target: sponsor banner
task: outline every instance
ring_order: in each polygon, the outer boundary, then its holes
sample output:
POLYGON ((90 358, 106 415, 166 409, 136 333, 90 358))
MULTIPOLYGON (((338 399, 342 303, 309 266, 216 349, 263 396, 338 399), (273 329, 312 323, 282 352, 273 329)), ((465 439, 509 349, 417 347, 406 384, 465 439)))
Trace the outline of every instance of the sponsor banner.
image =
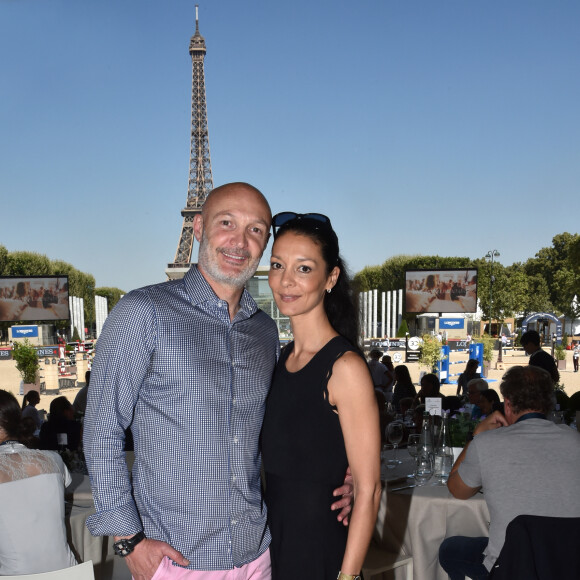
POLYGON ((465 320, 457 318, 439 318, 439 329, 449 329, 451 330, 464 329, 465 325, 465 320))
POLYGON ((12 338, 30 338, 39 336, 38 331, 38 326, 15 326, 11 327, 12 333, 12 338))
POLYGON ((56 346, 48 346, 46 347, 38 347, 37 349, 37 353, 40 358, 53 357, 54 357, 58 356, 59 352, 59 348, 56 346))
POLYGON ((9 349, 1 349, 0 352, 0 360, 10 360, 12 357, 12 351, 9 349))
POLYGON ((369 350, 374 348, 385 351, 389 350, 406 349, 406 342, 405 338, 393 337, 395 338, 390 338, 365 340, 364 347, 369 350))
POLYGON ((467 340, 463 339, 458 340, 454 339, 448 339, 447 344, 448 345, 450 350, 452 351, 457 350, 469 349, 470 344, 467 340))

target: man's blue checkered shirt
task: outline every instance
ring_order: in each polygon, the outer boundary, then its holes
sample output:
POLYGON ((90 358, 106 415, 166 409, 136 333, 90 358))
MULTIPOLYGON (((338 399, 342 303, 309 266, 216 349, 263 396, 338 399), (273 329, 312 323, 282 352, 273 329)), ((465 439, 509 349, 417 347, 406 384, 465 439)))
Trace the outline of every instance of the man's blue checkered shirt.
POLYGON ((86 522, 92 535, 130 535, 144 529, 147 537, 166 541, 190 561, 191 570, 227 570, 251 562, 266 550, 271 539, 266 524, 266 509, 261 496, 259 439, 266 398, 279 351, 277 327, 244 290, 235 320, 230 322, 227 303, 219 299, 194 265, 182 280, 172 281, 132 291, 119 302, 107 319, 96 347, 96 356, 92 370, 84 428, 84 446, 97 512, 86 522), (132 486, 124 461, 124 429, 131 426, 136 447, 132 486))

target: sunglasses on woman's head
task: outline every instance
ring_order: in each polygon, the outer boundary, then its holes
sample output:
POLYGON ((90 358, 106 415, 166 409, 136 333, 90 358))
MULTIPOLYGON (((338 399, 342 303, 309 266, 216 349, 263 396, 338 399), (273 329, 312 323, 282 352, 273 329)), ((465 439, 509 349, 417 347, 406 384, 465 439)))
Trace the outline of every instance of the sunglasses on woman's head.
POLYGON ((331 227, 330 219, 325 215, 317 213, 311 213, 301 214, 293 212, 282 212, 275 215, 272 219, 273 234, 275 239, 280 229, 280 228, 294 220, 307 220, 320 223, 320 225, 324 225, 331 227))

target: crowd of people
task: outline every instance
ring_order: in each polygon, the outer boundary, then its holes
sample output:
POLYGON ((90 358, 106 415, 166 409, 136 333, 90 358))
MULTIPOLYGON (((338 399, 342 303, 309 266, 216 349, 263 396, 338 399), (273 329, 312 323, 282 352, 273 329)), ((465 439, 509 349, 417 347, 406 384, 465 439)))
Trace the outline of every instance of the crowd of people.
MULTIPOLYGON (((393 366, 390 356, 373 350, 368 364, 357 342, 357 314, 347 272, 330 219, 326 215, 283 212, 273 216, 262 192, 247 183, 231 183, 213 190, 192 223, 200 254, 184 278, 131 291, 116 305, 103 327, 88 384, 72 405, 64 396, 51 401, 49 419, 43 423, 36 409, 41 397, 27 393, 22 410, 13 396, 0 392, 0 492, 3 504, 23 491, 10 485, 25 480, 35 488, 35 502, 45 500, 35 478, 49 476, 53 492, 62 496, 49 513, 52 557, 31 559, 23 546, 12 567, 0 568, 0 574, 55 570, 75 563, 63 534, 62 494, 70 476, 54 450, 83 448, 92 485, 95 510, 86 523, 92 535, 113 536, 115 553, 124 559, 135 579, 289 580, 295 578, 358 580, 376 521, 381 491, 380 472, 381 422, 386 408, 416 416, 418 422, 428 398, 441 398, 444 410, 468 405, 478 426, 450 475, 449 488, 456 497, 469 497, 483 486, 491 495, 492 525, 489 538, 451 540, 441 547, 441 562, 453 578, 459 578, 458 561, 467 560, 477 566, 468 573, 474 580, 490 569, 501 550, 507 519, 541 501, 539 484, 530 485, 530 479, 545 483, 538 469, 516 475, 531 497, 504 510, 511 465, 523 439, 543 438, 543 446, 561 445, 575 465, 557 477, 576 477, 578 433, 555 428, 545 417, 552 401, 554 376, 542 355, 533 350, 535 335, 527 333, 531 366, 507 372, 501 385, 503 404, 469 360, 453 397, 443 397, 436 373, 423 374, 417 391, 406 365, 393 366), (276 325, 257 305, 245 288, 267 245, 272 227, 274 236, 268 280, 279 311, 290 319, 294 340, 281 350, 276 325), (128 435, 134 439, 135 461, 130 474, 124 456, 128 435), (83 426, 74 418, 84 413, 83 426)), ((0 531, 0 562, 7 558, 7 534, 0 531)), ((577 501, 568 492, 564 499, 580 517, 577 501)), ((538 514, 561 514, 544 503, 538 514)), ((16 504, 11 517, 30 506, 16 504)), ((49 521, 38 528, 45 536, 49 521)))

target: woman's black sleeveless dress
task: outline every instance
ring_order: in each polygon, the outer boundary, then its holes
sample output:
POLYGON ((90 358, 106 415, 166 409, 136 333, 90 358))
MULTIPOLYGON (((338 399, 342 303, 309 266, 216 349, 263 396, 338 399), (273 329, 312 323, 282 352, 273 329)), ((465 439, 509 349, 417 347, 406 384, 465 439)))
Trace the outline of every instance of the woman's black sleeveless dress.
POLYGON ((347 528, 337 521, 337 512, 331 511, 330 506, 335 499, 331 493, 343 483, 348 463, 339 418, 328 401, 327 386, 334 362, 346 352, 355 350, 347 340, 340 336, 331 339, 299 372, 291 373, 286 370, 285 363, 294 346, 292 342, 284 349, 275 371, 272 387, 267 400, 262 435, 262 450, 266 479, 266 499, 271 536, 272 580, 287 580, 299 578, 322 580, 335 580, 341 567, 347 539, 347 528))

